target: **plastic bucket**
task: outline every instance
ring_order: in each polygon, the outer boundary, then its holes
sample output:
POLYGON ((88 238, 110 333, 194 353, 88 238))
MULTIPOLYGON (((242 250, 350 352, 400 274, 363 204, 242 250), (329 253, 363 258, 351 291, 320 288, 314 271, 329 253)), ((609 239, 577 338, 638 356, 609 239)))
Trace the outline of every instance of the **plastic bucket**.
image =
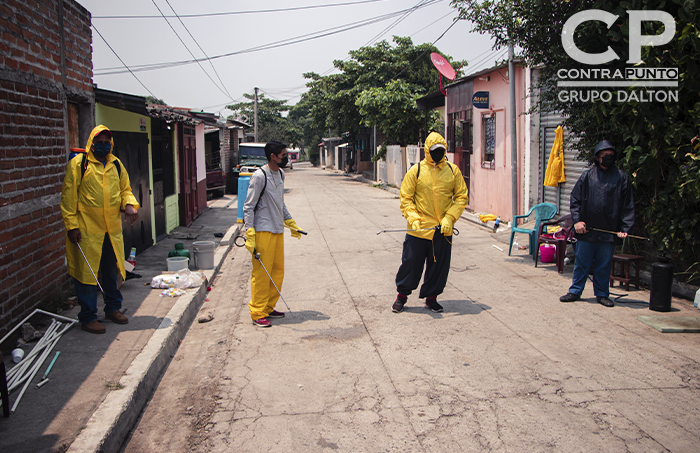
POLYGON ((214 259, 215 243, 212 241, 198 241, 192 243, 194 252, 195 265, 197 269, 214 269, 214 259))
POLYGON ((167 271, 177 271, 188 268, 189 258, 185 257, 168 257, 167 260, 167 271))
POLYGON ((244 215, 243 208, 247 195, 249 184, 250 178, 253 173, 240 173, 238 180, 238 192, 237 223, 244 223, 244 215))
POLYGON ((556 246, 549 244, 541 244, 540 249, 540 259, 542 263, 550 263, 554 262, 556 251, 556 246))

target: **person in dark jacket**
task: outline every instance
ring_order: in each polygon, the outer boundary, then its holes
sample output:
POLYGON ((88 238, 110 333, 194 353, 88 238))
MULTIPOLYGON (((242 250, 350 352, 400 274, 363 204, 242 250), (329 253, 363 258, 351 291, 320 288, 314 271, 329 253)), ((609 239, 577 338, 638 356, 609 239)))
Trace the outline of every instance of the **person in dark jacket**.
POLYGON ((593 266, 593 276, 594 292, 597 302, 607 307, 613 307, 614 303, 609 298, 609 289, 608 285, 615 244, 625 238, 634 225, 634 207, 632 190, 628 175, 615 165, 616 154, 614 146, 606 139, 595 147, 595 166, 584 171, 574 187, 570 197, 570 210, 577 239, 573 281, 568 293, 559 299, 563 302, 573 302, 581 298, 589 271, 593 266), (615 235, 599 230, 615 231, 615 235))

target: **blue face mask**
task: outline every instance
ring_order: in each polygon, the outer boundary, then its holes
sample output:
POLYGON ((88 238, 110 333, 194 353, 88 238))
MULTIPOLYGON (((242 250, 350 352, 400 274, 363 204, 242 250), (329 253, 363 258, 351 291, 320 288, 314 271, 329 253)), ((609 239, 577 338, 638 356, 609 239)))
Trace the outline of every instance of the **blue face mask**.
POLYGON ((111 151, 111 143, 107 142, 105 143, 94 143, 94 151, 93 151, 96 157, 102 159, 106 157, 111 151))

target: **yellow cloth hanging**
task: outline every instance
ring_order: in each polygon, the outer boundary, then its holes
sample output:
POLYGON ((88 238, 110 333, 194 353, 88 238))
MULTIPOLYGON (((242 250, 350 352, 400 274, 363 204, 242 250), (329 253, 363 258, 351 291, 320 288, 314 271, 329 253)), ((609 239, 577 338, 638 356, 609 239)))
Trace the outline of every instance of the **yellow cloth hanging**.
POLYGON ((555 140, 551 150, 544 180, 544 186, 557 187, 561 183, 566 182, 563 149, 563 130, 561 126, 558 126, 555 131, 555 140))
POLYGON ((492 214, 489 214, 485 215, 479 214, 480 221, 483 223, 485 223, 489 221, 496 220, 497 218, 497 216, 492 214))

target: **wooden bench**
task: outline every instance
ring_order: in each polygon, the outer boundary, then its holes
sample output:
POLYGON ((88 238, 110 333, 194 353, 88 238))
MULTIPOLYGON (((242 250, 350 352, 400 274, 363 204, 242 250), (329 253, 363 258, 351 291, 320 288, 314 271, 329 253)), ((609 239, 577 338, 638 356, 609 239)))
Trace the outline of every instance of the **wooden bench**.
POLYGON ((616 280, 620 282, 620 287, 624 283, 626 291, 629 291, 629 286, 631 282, 639 290, 639 269, 644 256, 625 254, 618 254, 614 256, 613 254, 610 278, 610 287, 613 287, 616 280), (630 276, 630 265, 634 264, 634 276, 630 276), (618 272, 616 272, 616 263, 618 266, 618 272))

